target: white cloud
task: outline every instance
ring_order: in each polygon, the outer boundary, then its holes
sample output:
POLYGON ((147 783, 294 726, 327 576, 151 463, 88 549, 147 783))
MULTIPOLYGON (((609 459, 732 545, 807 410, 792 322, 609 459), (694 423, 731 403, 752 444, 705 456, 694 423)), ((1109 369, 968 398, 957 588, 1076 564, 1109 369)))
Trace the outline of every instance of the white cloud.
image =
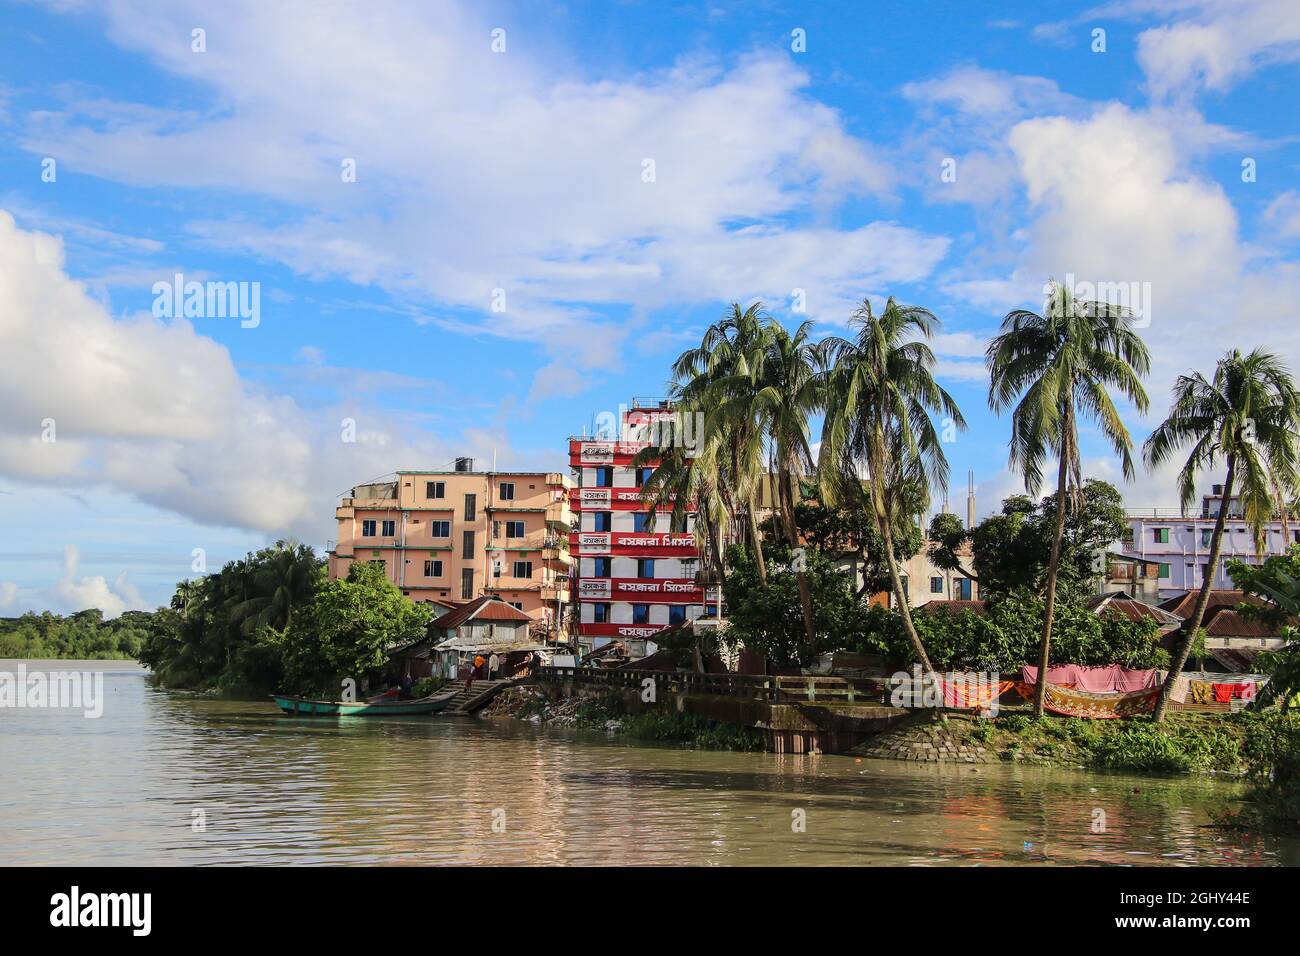
POLYGON ((1203 88, 1223 92, 1265 63, 1300 60, 1300 6, 1290 0, 1204 0, 1200 2, 1171 5, 1195 10, 1192 18, 1144 30, 1138 38, 1137 59, 1146 76, 1151 92, 1157 97, 1193 95, 1203 88))
POLYGON ((462 446, 443 445, 355 400, 322 409, 306 409, 289 398, 267 394, 241 381, 226 350, 181 318, 165 323, 146 315, 116 320, 64 272, 62 245, 55 237, 19 229, 10 216, 0 209, 0 418, 0 475, 76 487, 103 483, 207 524, 296 534, 308 540, 323 540, 331 531, 332 498, 358 481, 404 467, 442 464, 460 453, 483 454, 489 447, 502 449, 507 462, 512 454, 504 435, 496 434, 488 447, 465 434, 462 446), (356 420, 356 442, 343 441, 342 418, 356 420), (53 420, 53 441, 43 440, 46 420, 53 420))
POLYGON ((68 544, 64 550, 64 574, 50 589, 50 595, 56 605, 70 612, 93 608, 102 609, 105 618, 114 618, 129 610, 145 610, 148 606, 134 586, 129 582, 125 571, 119 574, 111 588, 103 576, 78 577, 79 563, 79 552, 75 545, 68 544))
POLYGON ((1264 221, 1279 235, 1286 238, 1300 237, 1300 192, 1290 190, 1280 194, 1271 201, 1264 211, 1264 221))
MULTIPOLYGON (((831 310, 873 291, 861 283, 893 284, 927 274, 947 249, 945 239, 882 223, 856 230, 807 226, 810 217, 855 195, 888 195, 893 174, 875 144, 848 134, 840 114, 804 93, 809 78, 788 58, 753 52, 733 67, 696 59, 620 81, 594 78, 547 66, 574 60, 534 53, 541 38, 514 33, 506 55, 489 53, 487 21, 452 4, 339 6, 323 17, 286 3, 239 6, 223 12, 220 36, 201 57, 179 42, 206 13, 205 3, 175 3, 163 8, 121 0, 103 10, 111 38, 212 94, 210 116, 85 99, 27 118, 24 145, 43 154, 56 148, 65 168, 135 185, 203 187, 267 197, 285 204, 267 221, 205 220, 188 224, 193 233, 218 248, 252 253, 313 277, 340 277, 457 310, 456 320, 493 335, 539 343, 545 360, 567 362, 578 376, 608 370, 621 340, 617 325, 591 310, 630 303, 645 312, 698 301, 704 296, 788 295, 797 286, 831 310), (340 182, 340 161, 357 160, 357 182, 340 182), (495 288, 509 296, 505 312, 487 312, 495 288), (594 335, 613 350, 573 350, 594 335), (643 182, 644 161, 655 162, 655 181, 643 182)), ((546 372, 534 394, 563 394, 546 372)))
POLYGON ((14 604, 17 592, 17 586, 15 582, 0 581, 0 608, 7 608, 14 604))

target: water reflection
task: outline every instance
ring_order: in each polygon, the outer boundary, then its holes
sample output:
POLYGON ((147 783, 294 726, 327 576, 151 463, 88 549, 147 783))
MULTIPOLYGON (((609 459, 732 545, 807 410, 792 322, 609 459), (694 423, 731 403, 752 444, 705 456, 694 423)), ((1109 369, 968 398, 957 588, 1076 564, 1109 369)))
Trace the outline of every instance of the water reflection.
POLYGON ((0 781, 0 801, 16 839, 0 848, 0 863, 212 864, 261 862, 664 865, 669 864, 1117 865, 1300 864, 1297 845, 1210 829, 1204 825, 1238 793, 1234 785, 1206 780, 1158 780, 1008 766, 927 766, 829 756, 731 754, 627 745, 593 734, 538 729, 526 724, 446 718, 322 720, 281 717, 269 702, 219 700, 152 689, 133 666, 112 666, 106 674, 105 716, 94 721, 66 712, 9 711, 0 715, 0 752, 7 772, 0 781), (1105 829, 1093 832, 1097 809, 1105 813, 1105 829), (791 829, 799 811, 807 823, 804 833, 791 829), (194 830, 197 810, 206 828, 194 830))

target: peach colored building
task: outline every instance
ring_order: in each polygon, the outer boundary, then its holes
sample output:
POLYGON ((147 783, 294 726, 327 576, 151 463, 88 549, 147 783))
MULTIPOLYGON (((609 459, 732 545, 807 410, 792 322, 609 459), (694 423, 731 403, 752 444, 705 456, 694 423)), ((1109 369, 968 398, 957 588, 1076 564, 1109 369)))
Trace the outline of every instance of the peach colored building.
POLYGON ((570 590, 568 536, 573 521, 568 498, 573 481, 562 473, 474 471, 472 459, 459 459, 454 471, 399 471, 391 479, 356 486, 337 506, 338 540, 329 550, 329 577, 344 577, 353 561, 382 561, 388 578, 411 600, 458 603, 494 593, 555 634, 564 626, 570 590))

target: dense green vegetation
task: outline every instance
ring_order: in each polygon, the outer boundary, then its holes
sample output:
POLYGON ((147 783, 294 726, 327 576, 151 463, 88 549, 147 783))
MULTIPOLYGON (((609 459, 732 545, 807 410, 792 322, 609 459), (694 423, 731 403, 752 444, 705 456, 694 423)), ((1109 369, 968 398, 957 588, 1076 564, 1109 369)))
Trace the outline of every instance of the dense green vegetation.
POLYGON ((1062 717, 1035 720, 1030 713, 1007 713, 990 720, 949 720, 947 729, 979 744, 1000 759, 1138 773, 1176 774, 1214 772, 1240 774, 1246 767, 1244 750, 1251 720, 1244 715, 1225 717, 1215 715, 1183 714, 1161 726, 1146 719, 1093 720, 1062 717))
POLYGON ((402 596, 374 564, 356 563, 345 580, 328 581, 324 564, 309 547, 280 541, 199 580, 180 583, 170 606, 153 613, 139 659, 153 670, 163 686, 240 693, 262 693, 273 690, 337 697, 343 678, 353 678, 361 688, 385 669, 387 648, 422 636, 429 611, 402 596))
POLYGON ((41 614, 27 613, 18 618, 0 619, 0 658, 118 659, 134 660, 147 639, 152 616, 149 612, 129 611, 110 621, 105 621, 100 609, 89 609, 65 616, 45 612, 41 614))
MULTIPOLYGON (((950 535, 935 544, 953 555, 966 539, 976 541, 974 556, 987 606, 984 614, 943 606, 913 615, 913 625, 935 668, 1017 673, 1024 664, 1037 662, 1046 603, 1039 592, 1046 573, 1055 520, 1053 499, 1047 498, 1038 506, 1018 495, 974 529, 950 535)), ((918 660, 900 614, 878 605, 871 606, 867 589, 855 589, 851 579, 816 546, 805 547, 805 577, 813 599, 816 641, 810 644, 804 637, 797 581, 789 569, 792 554, 785 544, 769 537, 764 546, 769 556, 766 582, 761 581, 752 553, 736 545, 727 554, 730 570, 724 585, 730 623, 725 639, 765 654, 777 669, 805 666, 822 654, 842 650, 879 655, 896 667, 905 668, 918 660)), ((1083 489, 1084 501, 1066 523, 1065 544, 1061 555, 1052 662, 1097 665, 1116 663, 1135 668, 1166 667, 1169 654, 1157 646, 1155 623, 1099 617, 1083 606, 1083 599, 1096 591, 1096 550, 1117 537, 1124 524, 1118 491, 1106 483, 1090 480, 1083 489)))

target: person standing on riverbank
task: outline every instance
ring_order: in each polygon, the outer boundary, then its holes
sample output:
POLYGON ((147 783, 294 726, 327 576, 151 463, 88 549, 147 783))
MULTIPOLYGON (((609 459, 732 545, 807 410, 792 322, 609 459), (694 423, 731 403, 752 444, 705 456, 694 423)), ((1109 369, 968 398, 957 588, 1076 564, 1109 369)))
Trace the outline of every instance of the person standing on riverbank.
POLYGON ((488 662, 488 675, 490 680, 495 680, 499 677, 500 661, 499 657, 494 651, 490 656, 488 662))

